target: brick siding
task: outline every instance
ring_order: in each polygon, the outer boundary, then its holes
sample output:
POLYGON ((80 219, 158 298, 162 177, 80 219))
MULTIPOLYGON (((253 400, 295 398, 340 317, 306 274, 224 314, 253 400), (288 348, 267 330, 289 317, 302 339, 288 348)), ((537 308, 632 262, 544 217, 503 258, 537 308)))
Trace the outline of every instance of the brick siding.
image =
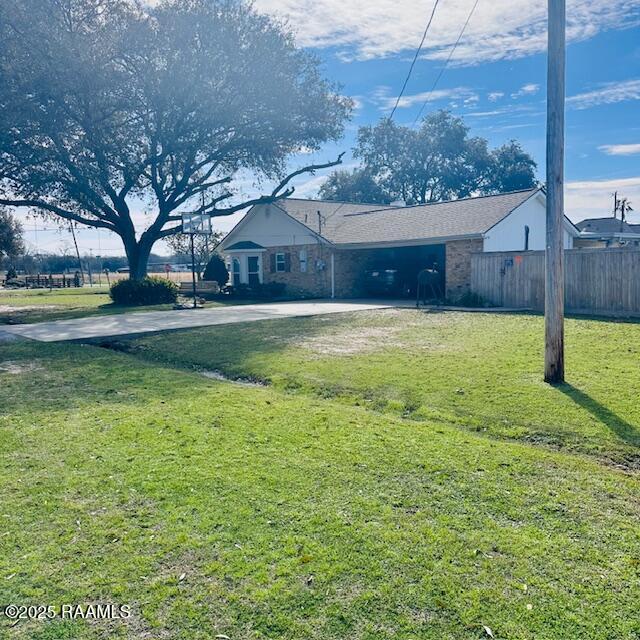
POLYGON ((331 254, 334 253, 335 295, 338 298, 360 297, 366 295, 364 288, 364 274, 374 260, 375 250, 339 250, 318 244, 271 247, 263 254, 264 283, 274 282, 285 283, 287 295, 302 297, 331 297, 331 254), (290 272, 271 272, 272 254, 287 252, 290 256, 290 272), (307 250, 307 271, 303 273, 300 269, 300 250, 307 250))
POLYGON ((335 258, 335 293, 337 298, 343 298, 364 297, 368 295, 365 289, 365 272, 374 266, 375 254, 375 250, 355 250, 342 250, 336 251, 335 258))
POLYGON ((481 252, 483 248, 483 243, 482 239, 472 239, 470 240, 463 240, 451 241, 446 243, 446 296, 448 300, 454 302, 462 296, 470 291, 471 279, 471 254, 481 252))
POLYGON ((313 297, 329 297, 331 293, 330 257, 331 251, 327 246, 316 244, 270 247, 263 254, 263 280, 265 284, 274 282, 286 284, 286 295, 304 298, 313 297), (290 270, 286 272, 271 272, 272 256, 278 253, 290 254, 290 270), (307 254, 307 267, 306 272, 301 271, 300 252, 304 250, 307 254))

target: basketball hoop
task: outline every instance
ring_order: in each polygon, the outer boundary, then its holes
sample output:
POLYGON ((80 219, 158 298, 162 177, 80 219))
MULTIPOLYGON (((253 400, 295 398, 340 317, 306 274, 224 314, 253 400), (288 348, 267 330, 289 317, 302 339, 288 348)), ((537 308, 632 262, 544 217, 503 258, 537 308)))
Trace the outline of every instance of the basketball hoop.
POLYGON ((211 214, 182 214, 182 233, 190 236, 190 244, 192 263, 192 279, 193 309, 197 308, 197 295, 196 286, 195 263, 194 235, 212 235, 211 214))
POLYGON ((182 214, 182 233, 188 235, 212 235, 211 217, 209 214, 182 214))

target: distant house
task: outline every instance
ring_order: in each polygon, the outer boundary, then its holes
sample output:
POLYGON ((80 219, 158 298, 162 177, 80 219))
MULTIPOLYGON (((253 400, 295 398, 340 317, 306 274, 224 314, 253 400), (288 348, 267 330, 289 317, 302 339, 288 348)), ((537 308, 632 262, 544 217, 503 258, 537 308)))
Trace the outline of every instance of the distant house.
MULTIPOLYGON (((441 274, 447 297, 452 300, 469 291, 471 274, 471 255, 476 252, 540 250, 544 248, 546 231, 544 191, 540 188, 492 196, 476 197, 440 203, 402 207, 382 207, 373 205, 297 199, 293 198, 253 207, 220 244, 220 249, 226 258, 232 283, 253 285, 272 282, 284 283, 291 295, 347 298, 366 295, 365 273, 368 269, 407 264, 417 273, 422 269, 436 267, 441 274)), ((565 217, 564 247, 571 248, 579 230, 565 217)))
POLYGON ((620 219, 609 216, 610 217, 585 219, 575 225, 580 231, 580 236, 575 241, 575 247, 594 248, 635 246, 640 246, 640 224, 630 224, 620 219))

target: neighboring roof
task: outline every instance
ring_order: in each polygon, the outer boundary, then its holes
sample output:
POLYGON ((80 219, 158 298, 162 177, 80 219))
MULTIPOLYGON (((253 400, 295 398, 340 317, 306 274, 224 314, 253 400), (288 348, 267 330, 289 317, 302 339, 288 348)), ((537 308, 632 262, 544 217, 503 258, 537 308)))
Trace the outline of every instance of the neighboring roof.
POLYGON ((601 234, 640 233, 638 229, 633 227, 640 227, 640 225, 631 225, 619 219, 612 217, 598 218, 586 219, 576 223, 576 227, 582 232, 601 234))
POLYGON ((446 202, 404 207, 384 207, 325 201, 286 199, 275 203, 285 212, 335 244, 363 244, 481 236, 541 189, 536 188, 497 195, 467 198, 446 202), (321 230, 318 221, 318 210, 321 215, 321 230))
POLYGON ((240 241, 230 246, 225 249, 227 251, 240 250, 263 249, 265 248, 263 246, 251 241, 240 241))

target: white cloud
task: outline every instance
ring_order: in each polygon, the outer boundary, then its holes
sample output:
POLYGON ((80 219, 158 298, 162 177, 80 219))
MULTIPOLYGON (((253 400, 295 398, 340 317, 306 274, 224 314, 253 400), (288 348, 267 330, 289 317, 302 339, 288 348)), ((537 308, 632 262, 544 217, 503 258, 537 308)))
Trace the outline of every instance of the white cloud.
MULTIPOLYGON (((632 203, 640 203, 640 176, 630 178, 567 182, 565 186, 565 210, 570 218, 575 222, 588 218, 612 216, 613 193, 617 191, 620 197, 627 197, 632 203)), ((629 217, 630 222, 640 223, 640 213, 632 213, 629 217)))
MULTIPOLYGON (((417 94, 403 96, 398 103, 398 108, 407 108, 427 102, 435 102, 443 100, 452 100, 459 99, 463 101, 465 105, 472 106, 479 100, 479 96, 467 87, 456 87, 456 88, 422 92, 417 94)), ((391 88, 387 86, 379 86, 372 92, 371 99, 384 111, 390 110, 394 107, 397 97, 391 93, 391 88)))
POLYGON ((472 117, 491 117, 504 114, 509 112, 509 110, 503 109, 495 109, 497 110, 486 111, 472 112, 467 114, 467 116, 472 117))
POLYGON ((577 109, 585 109, 604 104, 610 104, 632 100, 640 100, 640 79, 635 79, 626 81, 606 83, 598 88, 591 91, 585 92, 572 96, 567 99, 567 104, 577 109))
MULTIPOLYGON (((279 0, 256 0, 256 7, 260 10, 286 18, 295 30, 299 44, 306 46, 340 48, 342 56, 366 59, 388 56, 401 51, 414 50, 418 45, 432 5, 411 0, 279 0)), ((476 64, 484 61, 520 57, 543 51, 546 47, 547 3, 528 0, 494 0, 479 5, 454 55, 454 61, 460 64, 476 64)), ((587 39, 604 30, 634 26, 640 22, 640 6, 637 0, 569 0, 567 10, 567 37, 569 42, 587 39)), ((424 52, 425 57, 442 60, 446 59, 475 0, 448 0, 446 7, 437 9, 424 52)))
POLYGON ((640 154, 640 143, 636 144, 626 144, 604 145, 599 146, 598 149, 602 151, 608 155, 621 156, 640 154))
POLYGON ((511 118, 522 117, 536 117, 546 112, 540 111, 539 108, 533 105, 523 104, 513 105, 515 104, 511 104, 503 107, 498 107, 494 109, 486 111, 472 111, 464 115, 467 117, 488 117, 503 116, 511 118))
POLYGON ((495 102, 499 100, 505 96, 504 92, 496 91, 497 92, 493 92, 489 93, 487 97, 490 102, 495 102))
POLYGON ((530 96, 536 94, 540 88, 539 84, 530 83, 524 85, 516 92, 511 94, 511 98, 515 99, 526 96, 530 96))

